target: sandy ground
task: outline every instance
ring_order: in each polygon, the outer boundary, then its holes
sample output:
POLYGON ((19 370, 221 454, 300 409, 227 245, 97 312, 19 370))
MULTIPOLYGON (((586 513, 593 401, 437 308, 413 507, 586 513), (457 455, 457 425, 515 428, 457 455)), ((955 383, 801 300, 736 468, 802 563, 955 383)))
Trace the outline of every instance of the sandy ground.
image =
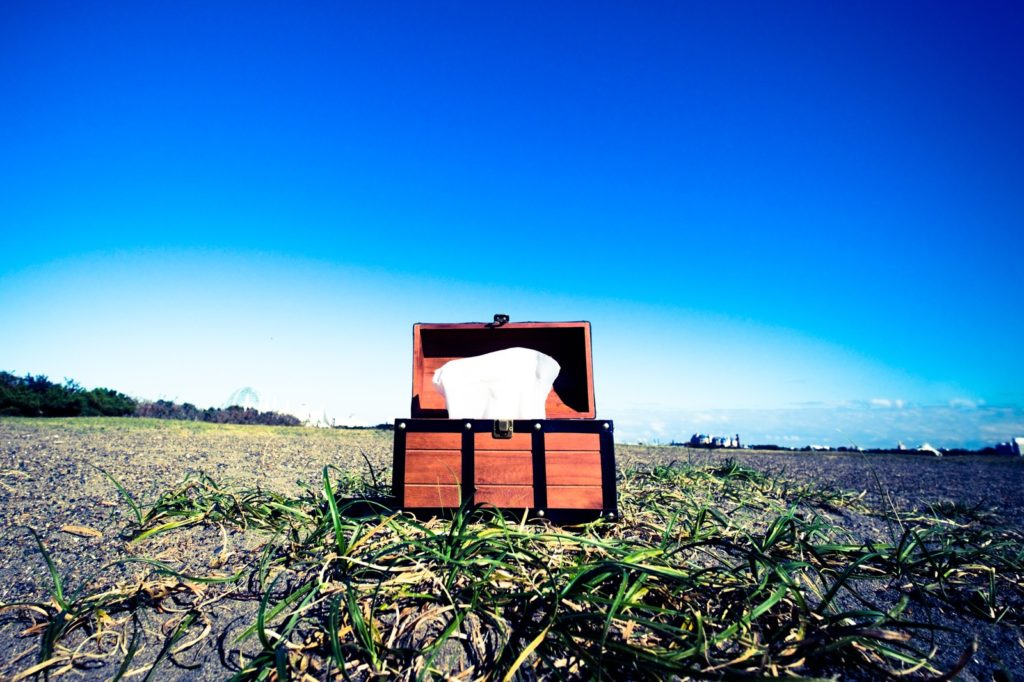
MULTIPOLYGON (((307 483, 318 483, 324 465, 364 474, 371 468, 386 480, 390 478, 391 434, 387 432, 229 426, 143 420, 40 420, 0 419, 0 603, 45 599, 51 587, 45 564, 27 527, 37 532, 66 581, 65 590, 141 580, 147 569, 134 565, 110 567, 95 579, 90 578, 102 565, 141 552, 172 562, 186 572, 210 573, 212 556, 230 551, 240 565, 260 549, 254 534, 198 529, 155 537, 143 548, 130 544, 131 513, 110 481, 94 467, 108 470, 142 505, 153 502, 160 491, 200 471, 218 480, 287 493, 299 493, 307 483), (97 531, 97 538, 67 533, 67 526, 82 526, 97 531)), ((696 463, 730 459, 799 482, 809 481, 846 490, 864 491, 871 502, 904 511, 948 500, 992 513, 998 521, 1020 526, 1024 520, 1024 460, 1008 458, 897 456, 779 452, 712 452, 675 447, 648 447, 617 445, 618 467, 678 460, 696 463)), ((231 637, 222 637, 219 645, 191 653, 203 666, 194 670, 170 665, 162 669, 160 679, 215 680, 229 677, 244 646, 230 646, 231 637)), ((31 663, 36 639, 19 635, 25 624, 7 613, 0 616, 0 680, 31 663)), ((250 622, 255 605, 240 594, 220 611, 213 609, 214 627, 229 632, 250 622)), ((1024 664, 1020 629, 990 627, 978 633, 1004 651, 1001 658, 1024 664)), ((169 621, 157 619, 144 625, 157 643, 169 621)), ((968 671, 961 679, 991 679, 991 668, 979 659, 981 678, 968 671)), ((112 670, 99 668, 86 679, 109 679, 112 670)))

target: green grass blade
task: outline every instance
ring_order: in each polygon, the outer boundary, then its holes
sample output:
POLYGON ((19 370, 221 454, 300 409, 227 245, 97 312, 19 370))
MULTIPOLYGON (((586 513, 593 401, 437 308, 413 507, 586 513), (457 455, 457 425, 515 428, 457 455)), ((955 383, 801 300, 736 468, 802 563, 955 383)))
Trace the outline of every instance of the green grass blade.
POLYGON ((55 601, 63 611, 71 611, 69 603, 65 600, 62 580, 60 575, 52 558, 46 549, 41 539, 34 529, 28 528, 29 532, 31 533, 46 564, 49 575, 51 579, 52 589, 51 593, 55 601))
POLYGON ((345 554, 344 536, 337 504, 330 482, 328 467, 323 467, 323 482, 324 494, 329 507, 335 543, 335 550, 340 556, 345 554))
POLYGON ((141 682, 148 682, 153 675, 159 664, 186 633, 188 629, 198 616, 197 611, 189 611, 178 625, 174 632, 167 638, 163 646, 141 682))
POLYGON ((95 465, 91 465, 106 477, 115 487, 121 496, 129 506, 133 512, 138 526, 141 527, 143 524, 143 515, 140 507, 135 501, 131 495, 117 479, 105 470, 95 465))

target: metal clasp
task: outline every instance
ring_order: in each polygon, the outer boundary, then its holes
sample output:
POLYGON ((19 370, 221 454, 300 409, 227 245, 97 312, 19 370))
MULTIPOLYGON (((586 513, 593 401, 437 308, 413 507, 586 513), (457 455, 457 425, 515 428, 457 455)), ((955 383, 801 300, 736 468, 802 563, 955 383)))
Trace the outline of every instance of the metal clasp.
POLYGON ((513 420, 503 419, 495 419, 493 425, 493 429, 492 434, 494 439, 511 439, 513 435, 513 429, 514 425, 513 420))
POLYGON ((500 327, 508 323, 510 318, 508 314, 495 314, 493 317, 493 322, 485 324, 485 326, 492 329, 500 327))

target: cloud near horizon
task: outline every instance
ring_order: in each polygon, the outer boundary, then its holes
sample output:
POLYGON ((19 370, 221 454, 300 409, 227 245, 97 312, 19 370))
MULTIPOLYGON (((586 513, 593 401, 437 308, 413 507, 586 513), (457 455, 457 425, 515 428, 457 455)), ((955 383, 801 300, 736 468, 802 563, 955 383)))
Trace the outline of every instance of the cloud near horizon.
POLYGON ((895 447, 899 441, 913 448, 925 443, 944 448, 977 448, 994 445, 1024 434, 1024 408, 954 405, 916 405, 894 400, 884 407, 871 400, 861 403, 848 403, 832 406, 798 407, 775 409, 728 409, 670 412, 641 408, 621 410, 614 416, 618 441, 624 442, 658 442, 685 441, 695 432, 723 435, 739 434, 744 444, 773 444, 798 447, 808 445, 876 447, 895 447))
POLYGON ((899 399, 875 398, 869 401, 870 406, 877 408, 892 408, 901 409, 906 405, 906 401, 899 399))

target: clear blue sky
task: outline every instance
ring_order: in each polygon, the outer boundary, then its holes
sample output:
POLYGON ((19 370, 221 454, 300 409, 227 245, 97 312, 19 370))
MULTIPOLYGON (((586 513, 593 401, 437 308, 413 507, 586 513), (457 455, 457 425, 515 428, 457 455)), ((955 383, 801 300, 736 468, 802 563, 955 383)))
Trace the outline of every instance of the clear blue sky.
POLYGON ((667 439, 714 428, 834 444, 928 438, 975 444, 1024 433, 1024 304, 1021 257, 1024 252, 1024 8, 1018 3, 447 3, 59 3, 12 1, 0 9, 0 368, 120 388, 135 395, 217 403, 245 385, 283 405, 313 405, 343 419, 381 421, 406 413, 412 322, 484 319, 501 309, 518 319, 592 319, 599 412, 621 423, 620 436, 667 439), (247 352, 225 350, 242 339, 247 352))

